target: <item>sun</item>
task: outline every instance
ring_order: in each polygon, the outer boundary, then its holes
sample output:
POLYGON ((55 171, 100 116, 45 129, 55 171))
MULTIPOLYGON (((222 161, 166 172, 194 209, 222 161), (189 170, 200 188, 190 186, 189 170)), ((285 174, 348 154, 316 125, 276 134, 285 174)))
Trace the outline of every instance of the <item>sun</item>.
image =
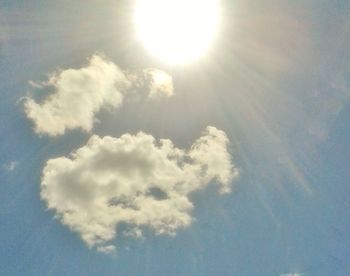
POLYGON ((203 56, 210 47, 217 33, 220 17, 220 0, 138 0, 134 15, 134 19, 138 35, 138 37, 146 48, 150 51, 150 53, 163 61, 172 64, 179 64, 188 63, 203 56))

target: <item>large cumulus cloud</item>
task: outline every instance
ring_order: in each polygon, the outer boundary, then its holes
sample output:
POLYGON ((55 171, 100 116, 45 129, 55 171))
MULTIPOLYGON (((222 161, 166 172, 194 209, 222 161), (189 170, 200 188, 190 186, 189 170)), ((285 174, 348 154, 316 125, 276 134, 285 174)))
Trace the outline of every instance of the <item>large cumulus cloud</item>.
MULTIPOLYGON (((46 82, 38 83, 31 82, 34 87, 44 94, 44 99, 38 102, 31 97, 27 97, 24 104, 26 116, 33 121, 37 133, 53 136, 62 135, 68 130, 78 128, 88 132, 91 131, 96 120, 96 114, 103 108, 115 109, 121 105, 128 91, 135 88, 135 82, 139 82, 140 76, 132 78, 118 67, 117 65, 100 55, 95 55, 91 57, 87 66, 77 69, 69 69, 54 73, 46 82)), ((172 78, 166 73, 162 71, 153 69, 148 72, 148 77, 142 85, 149 86, 149 97, 153 98, 158 94, 164 94, 170 97, 173 93, 172 78)))
POLYGON ((176 148, 170 140, 163 139, 157 142, 151 135, 140 132, 136 135, 126 134, 119 138, 92 136, 86 145, 75 151, 68 157, 61 157, 49 160, 43 171, 41 186, 41 197, 47 204, 48 208, 54 210, 61 222, 80 235, 89 247, 95 247, 98 251, 111 252, 115 250, 112 240, 119 234, 117 226, 121 223, 126 223, 129 227, 126 235, 140 237, 145 226, 157 234, 164 234, 173 235, 178 229, 190 226, 192 219, 190 212, 193 206, 189 196, 192 192, 205 188, 208 184, 213 183, 218 186, 219 192, 224 193, 230 192, 232 180, 239 174, 234 166, 228 150, 229 140, 224 132, 213 127, 207 127, 202 136, 187 150, 176 148))

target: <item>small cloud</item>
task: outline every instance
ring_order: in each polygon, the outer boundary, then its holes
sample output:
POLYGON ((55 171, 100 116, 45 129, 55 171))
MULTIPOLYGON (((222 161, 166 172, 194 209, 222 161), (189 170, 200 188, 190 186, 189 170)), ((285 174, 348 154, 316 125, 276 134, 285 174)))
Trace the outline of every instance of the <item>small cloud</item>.
POLYGON ((142 239, 143 237, 143 233, 141 229, 136 227, 129 229, 123 232, 123 235, 127 237, 130 237, 138 239, 142 239))
POLYGON ((149 98, 153 99, 156 98, 165 96, 166 97, 170 97, 174 95, 174 90, 173 81, 172 77, 163 71, 162 71, 158 69, 153 69, 149 68, 144 70, 145 79, 148 84, 149 88, 149 98))
POLYGON ((114 246, 110 244, 114 238, 118 237, 118 224, 126 224, 129 228, 122 234, 137 238, 142 238, 142 228, 146 228, 159 235, 175 235, 178 229, 186 228, 190 225, 193 219, 190 212, 194 207, 189 195, 194 192, 205 188, 210 184, 217 185, 220 192, 226 193, 231 191, 232 180, 239 174, 228 151, 229 140, 224 132, 213 127, 207 127, 202 136, 187 150, 176 148, 170 140, 164 139, 157 141, 153 136, 140 132, 135 135, 125 134, 118 138, 107 136, 102 138, 96 135, 92 136, 86 145, 75 151, 68 157, 62 157, 48 160, 42 174, 41 191, 41 197, 46 203, 49 209, 53 209, 61 222, 80 235, 81 239, 90 247, 95 247, 99 252, 109 253, 115 250, 114 246))
POLYGON ((115 253, 116 249, 115 246, 111 245, 107 245, 105 246, 99 246, 97 247, 97 251, 103 253, 107 254, 111 254, 115 253))
POLYGON ((11 172, 15 171, 18 165, 18 162, 16 161, 12 161, 3 165, 3 169, 7 171, 7 172, 11 172))
POLYGON ((285 273, 283 274, 279 275, 281 276, 303 276, 303 274, 297 273, 285 273))

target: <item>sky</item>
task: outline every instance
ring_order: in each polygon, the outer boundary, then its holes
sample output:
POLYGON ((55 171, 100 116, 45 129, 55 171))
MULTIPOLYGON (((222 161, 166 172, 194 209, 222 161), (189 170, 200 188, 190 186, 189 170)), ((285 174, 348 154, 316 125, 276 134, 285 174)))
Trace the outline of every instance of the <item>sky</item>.
MULTIPOLYGON (((133 18, 136 0, 48 0, 0 0, 0 270, 2 275, 166 275, 308 276, 350 275, 350 185, 350 1, 220 0, 221 16, 217 34, 206 53, 189 63, 169 64, 147 49, 138 38, 133 18)), ((175 26, 181 26, 180 16, 176 20, 175 26)))

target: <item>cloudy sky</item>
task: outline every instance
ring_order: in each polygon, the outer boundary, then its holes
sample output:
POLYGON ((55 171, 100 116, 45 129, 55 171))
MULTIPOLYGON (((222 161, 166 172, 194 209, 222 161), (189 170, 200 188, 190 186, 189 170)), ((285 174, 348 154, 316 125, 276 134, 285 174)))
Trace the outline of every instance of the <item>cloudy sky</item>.
POLYGON ((0 270, 5 275, 152 275, 342 276, 350 275, 350 185, 350 104, 350 2, 343 0, 276 1, 230 0, 162 0, 0 0, 0 270))

